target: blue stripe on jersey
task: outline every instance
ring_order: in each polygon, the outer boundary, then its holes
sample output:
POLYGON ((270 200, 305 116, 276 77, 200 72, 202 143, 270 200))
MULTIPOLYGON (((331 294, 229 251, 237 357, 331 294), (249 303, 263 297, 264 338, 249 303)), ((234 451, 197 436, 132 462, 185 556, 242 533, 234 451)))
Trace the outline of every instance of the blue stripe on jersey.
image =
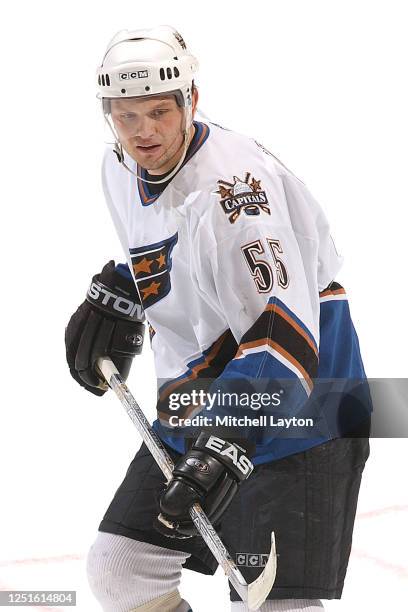
POLYGON ((177 243, 178 239, 178 235, 177 231, 174 235, 155 243, 150 244, 139 247, 129 248, 130 255, 132 256, 147 253, 151 251, 158 250, 164 247, 173 247, 177 243))
MULTIPOLYGON (((205 413, 216 424, 215 417, 222 418, 228 416, 247 417, 254 419, 261 415, 266 415, 268 420, 271 415, 281 418, 290 418, 299 414, 308 399, 308 393, 297 375, 274 356, 266 351, 246 355, 244 358, 231 360, 222 373, 214 382, 209 389, 209 393, 226 394, 239 394, 239 402, 216 402, 212 408, 205 413), (250 398, 251 405, 242 403, 242 398, 250 398), (265 400, 260 404, 261 394, 265 394, 265 400), (275 397, 279 403, 275 404, 271 399, 275 397)), ((261 445, 266 438, 275 438, 278 433, 276 429, 253 427, 248 426, 240 429, 239 436, 261 445)))
POLYGON ((116 265, 115 270, 117 272, 123 276, 128 279, 132 279, 132 276, 128 266, 128 264, 121 263, 116 265))
POLYGON ((350 316, 349 304, 346 299, 342 300, 333 299, 321 302, 320 307, 320 338, 318 378, 343 378, 362 379, 366 376, 361 356, 358 338, 350 316))

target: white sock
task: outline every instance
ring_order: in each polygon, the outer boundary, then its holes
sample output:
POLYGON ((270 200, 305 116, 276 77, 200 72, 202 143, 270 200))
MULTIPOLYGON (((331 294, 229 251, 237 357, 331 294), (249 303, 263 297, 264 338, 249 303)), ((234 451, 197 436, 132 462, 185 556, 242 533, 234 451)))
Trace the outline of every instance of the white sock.
POLYGON ((94 595, 98 600, 104 612, 127 612, 142 605, 176 590, 180 581, 182 565, 190 555, 180 551, 172 550, 139 541, 120 535, 98 532, 97 539, 89 551, 87 559, 87 570, 89 584, 94 595))

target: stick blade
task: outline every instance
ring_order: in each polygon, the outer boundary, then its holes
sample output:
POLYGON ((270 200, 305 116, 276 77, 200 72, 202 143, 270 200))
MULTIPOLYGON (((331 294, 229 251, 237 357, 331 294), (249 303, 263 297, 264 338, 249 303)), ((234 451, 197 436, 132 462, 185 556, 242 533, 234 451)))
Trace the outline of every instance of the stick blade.
POLYGON ((251 611, 255 611, 259 609, 266 599, 273 586, 276 577, 277 563, 274 531, 271 534, 271 547, 268 561, 263 571, 257 579, 248 585, 248 594, 247 605, 251 611))

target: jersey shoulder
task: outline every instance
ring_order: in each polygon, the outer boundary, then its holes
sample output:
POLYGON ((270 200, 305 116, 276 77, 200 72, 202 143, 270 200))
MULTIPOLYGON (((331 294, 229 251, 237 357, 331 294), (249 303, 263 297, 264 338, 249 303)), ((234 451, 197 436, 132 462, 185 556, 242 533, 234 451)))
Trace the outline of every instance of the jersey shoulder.
POLYGON ((278 158, 261 144, 252 138, 208 121, 209 136, 205 144, 188 163, 198 171, 194 174, 197 186, 204 187, 210 183, 221 178, 245 176, 247 172, 262 172, 271 177, 288 173, 299 180, 278 158))
POLYGON ((283 181, 286 176, 299 185, 304 185, 280 160, 254 139, 212 123, 208 122, 210 133, 205 144, 186 165, 176 182, 177 186, 185 195, 185 207, 191 210, 192 215, 200 218, 202 225, 205 219, 207 227, 212 227, 217 235, 228 227, 235 231, 249 223, 254 224, 267 222, 273 217, 274 223, 290 225, 283 181))
POLYGON ((305 183, 263 146, 250 138, 209 123, 211 135, 194 162, 196 171, 192 173, 196 183, 186 202, 191 210, 191 217, 198 241, 200 233, 204 233, 207 240, 211 240, 214 247, 227 241, 230 245, 253 240, 254 236, 267 236, 279 239, 299 250, 306 268, 312 266, 318 268, 319 288, 324 288, 334 279, 342 264, 342 258, 337 252, 330 234, 329 224, 323 209, 311 193, 305 183))

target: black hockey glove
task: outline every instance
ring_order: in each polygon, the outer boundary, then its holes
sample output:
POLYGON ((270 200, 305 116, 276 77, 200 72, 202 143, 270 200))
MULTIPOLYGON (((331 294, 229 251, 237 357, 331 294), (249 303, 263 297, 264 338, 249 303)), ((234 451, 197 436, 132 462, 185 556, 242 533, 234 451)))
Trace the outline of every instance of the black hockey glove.
POLYGON ((246 454, 246 451, 236 444, 226 441, 207 432, 202 432, 192 447, 176 464, 173 472, 173 476, 159 500, 161 514, 154 524, 155 529, 168 537, 181 538, 190 537, 198 533, 189 515, 189 509, 195 502, 199 502, 212 524, 216 525, 231 502, 240 485, 252 472, 253 466, 246 454))
POLYGON ((88 291, 86 299, 72 316, 65 331, 66 355, 71 375, 82 386, 96 395, 103 395, 109 387, 95 369, 95 363, 99 357, 107 356, 111 358, 124 380, 128 376, 133 358, 141 352, 144 333, 143 312, 134 282, 118 272, 115 268, 115 263, 112 259, 103 269, 101 273, 94 276, 88 291))

